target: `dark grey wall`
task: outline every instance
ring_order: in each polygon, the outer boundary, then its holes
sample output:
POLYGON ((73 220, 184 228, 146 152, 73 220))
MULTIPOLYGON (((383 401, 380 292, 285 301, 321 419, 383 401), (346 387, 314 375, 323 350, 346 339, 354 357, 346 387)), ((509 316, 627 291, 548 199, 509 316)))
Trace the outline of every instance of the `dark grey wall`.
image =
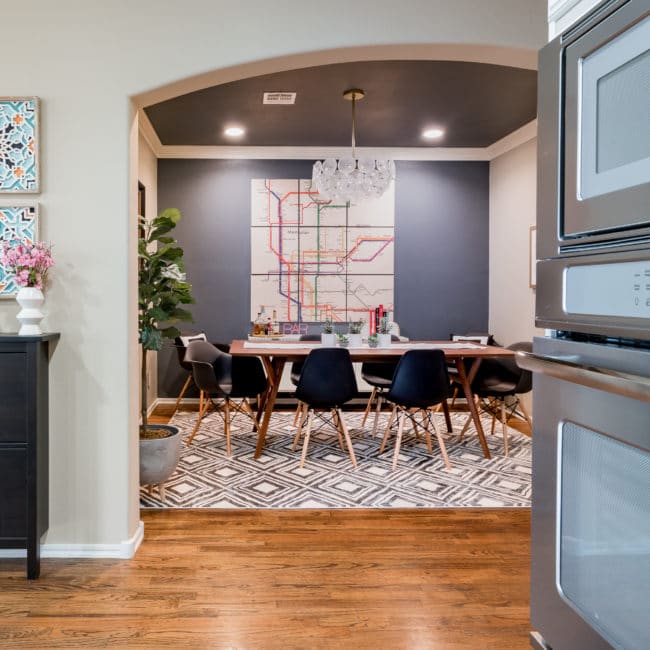
MULTIPOLYGON (((414 339, 446 339, 451 332, 486 331, 488 322, 488 214, 489 166, 487 162, 397 162, 395 220, 395 319, 400 325, 402 334, 414 339)), ((169 160, 158 161, 158 207, 179 207, 183 216, 175 234, 185 253, 186 270, 197 302, 192 307, 195 322, 184 329, 205 331, 211 341, 227 341, 245 336, 250 325, 250 179, 255 178, 311 178, 312 161, 196 160, 169 160)), ((168 348, 159 354, 159 396, 164 397, 178 395, 181 379, 175 355, 168 348)))

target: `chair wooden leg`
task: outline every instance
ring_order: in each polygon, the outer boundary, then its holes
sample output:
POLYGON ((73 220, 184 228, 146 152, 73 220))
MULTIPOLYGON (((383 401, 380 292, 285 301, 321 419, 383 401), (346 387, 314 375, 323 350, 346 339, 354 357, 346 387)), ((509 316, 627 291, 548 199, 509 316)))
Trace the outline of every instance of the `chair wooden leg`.
POLYGON ((460 390, 456 387, 454 390, 452 397, 452 400, 450 406, 452 408, 454 407, 456 399, 457 399, 459 391, 460 390))
POLYGON ((224 424, 226 443, 226 448, 227 456, 230 457, 231 455, 230 420, 230 401, 226 400, 224 407, 224 424))
POLYGON ((413 431, 415 435, 416 440, 419 440, 419 430, 416 422, 415 415, 418 411, 420 409, 411 409, 410 412, 412 416, 411 420, 412 424, 413 431))
POLYGON ((379 454, 383 453, 385 446, 390 434, 390 429, 396 414, 396 408, 398 407, 394 406, 390 415, 388 423, 385 430, 381 445, 379 450, 379 454))
POLYGON ((508 437, 506 419, 506 410, 505 399, 501 399, 501 416, 502 428, 504 447, 504 454, 506 457, 509 456, 509 448, 508 437))
POLYGON ((296 426, 299 417, 302 411, 302 402, 298 401, 294 417, 292 424, 292 426, 296 426))
POLYGON ((381 411, 382 403, 383 398, 380 392, 376 397, 376 407, 375 411, 373 428, 372 435, 373 439, 376 436, 377 428, 378 427, 379 415, 381 411))
POLYGON ((494 413, 492 413, 490 435, 494 435, 495 431, 496 414, 494 413))
POLYGON ((446 399, 441 402, 444 414, 448 433, 453 433, 453 429, 452 422, 450 416, 449 406, 446 399))
POLYGON ((394 454, 392 466, 393 472, 396 468, 400 449, 404 426, 404 419, 405 415, 403 411, 400 411, 399 416, 399 421, 394 454))
POLYGON ((439 428, 435 420, 432 420, 432 423, 443 458, 445 465, 448 470, 451 470, 451 467, 448 456, 444 440, 442 436, 439 428))
POLYGON ((191 373, 189 373, 187 378, 176 401, 172 415, 175 415, 179 407, 179 405, 189 385, 193 378, 191 373))
POLYGON ((309 441, 310 437, 313 414, 313 410, 309 410, 307 420, 307 427, 305 432, 305 436, 303 444, 303 448, 301 457, 300 468, 304 467, 304 465, 306 458, 309 441))
POLYGON ((332 409, 331 413, 336 429, 339 446, 343 451, 345 450, 343 442, 342 433, 343 429, 342 428, 341 422, 336 409, 332 409))
POLYGON ((472 417, 473 416, 469 415, 466 420, 462 429, 459 435, 459 442, 463 440, 465 432, 466 432, 469 427, 469 426, 472 421, 472 417))
POLYGON ((423 420, 423 426, 425 434, 425 438, 427 445, 428 450, 431 455, 433 453, 431 437, 430 432, 428 425, 429 420, 433 420, 435 410, 431 409, 427 410, 422 410, 423 420))
POLYGON ((309 409, 307 404, 301 402, 301 413, 299 421, 298 426, 294 439, 292 450, 295 452, 302 433, 302 429, 304 425, 309 409))
POLYGON ((353 467, 356 468, 357 464, 356 458, 347 426, 344 420, 341 409, 338 409, 338 416, 346 443, 348 448, 348 450, 353 467))
POLYGON ((371 394, 367 403, 363 418, 361 424, 362 427, 365 426, 366 421, 371 408, 377 393, 377 388, 373 386, 371 394))
POLYGON ((532 420, 528 412, 521 399, 518 399, 518 407, 519 407, 531 430, 531 435, 532 433, 532 420))
POLYGON ((160 483, 158 486, 159 490, 159 493, 160 501, 164 503, 165 499, 165 487, 164 483, 160 483))
POLYGON ((207 411, 209 403, 209 398, 204 396, 204 392, 201 390, 199 400, 199 414, 195 425, 187 441, 187 443, 189 446, 192 442, 200 426, 201 422, 207 411))
POLYGON ((244 398, 242 402, 242 409, 253 421, 253 431, 259 430, 259 423, 257 419, 256 415, 249 403, 247 398, 244 398))

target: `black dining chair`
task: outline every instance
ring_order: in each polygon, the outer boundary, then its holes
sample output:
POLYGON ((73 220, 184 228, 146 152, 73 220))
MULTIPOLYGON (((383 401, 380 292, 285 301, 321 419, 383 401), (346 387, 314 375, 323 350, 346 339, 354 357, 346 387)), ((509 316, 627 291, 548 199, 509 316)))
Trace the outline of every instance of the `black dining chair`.
POLYGON ((268 388, 267 379, 260 359, 253 357, 234 357, 208 342, 202 341, 190 342, 184 359, 191 364, 195 383, 204 396, 200 401, 199 414, 194 428, 186 443, 191 444, 204 417, 214 405, 213 397, 224 399, 223 414, 227 456, 231 456, 231 442, 230 435, 231 413, 244 413, 253 420, 253 430, 258 429, 259 425, 256 415, 249 403, 249 399, 259 400, 259 396, 268 388), (234 400, 240 400, 239 404, 234 400))
MULTIPOLYGON (((190 362, 185 360, 185 356, 189 342, 200 341, 207 341, 206 335, 202 332, 196 333, 183 333, 174 339, 174 345, 176 352, 179 365, 188 374, 175 403, 171 416, 175 415, 179 407, 180 403, 186 392, 193 382, 192 366, 190 362)), ((229 352, 229 345, 221 343, 212 343, 219 349, 225 352, 229 352)), ((204 396, 200 392, 200 401, 204 396)))
MULTIPOLYGON (((478 407, 491 414, 491 434, 494 434, 497 413, 501 421, 505 457, 509 455, 508 430, 507 422, 515 413, 519 409, 532 430, 532 422, 523 402, 519 399, 520 395, 528 393, 532 390, 532 373, 519 367, 514 358, 487 358, 482 361, 471 386, 478 407), (506 403, 507 398, 512 398, 510 404, 506 403)), ((532 343, 528 341, 513 343, 507 350, 532 352, 532 343)), ((472 416, 469 416, 462 429, 460 435, 461 441, 470 424, 472 416)))
POLYGON ((326 423, 331 423, 336 427, 339 445, 343 449, 341 434, 343 434, 352 464, 356 468, 357 464, 348 429, 341 409, 342 405, 354 398, 357 393, 357 386, 349 351, 342 348, 318 348, 311 351, 305 360, 296 390, 296 397, 308 407, 302 414, 294 440, 293 447, 294 452, 305 428, 300 467, 304 467, 312 429, 313 416, 316 415, 326 423), (329 412, 331 420, 327 419, 323 412, 329 412))
MULTIPOLYGON (((290 379, 294 387, 298 385, 304 361, 296 361, 292 363, 290 370, 290 379)), ((304 334, 300 336, 299 341, 306 342, 304 341, 313 342, 321 341, 321 334, 304 334)), ((298 419, 304 408, 304 404, 298 401, 293 422, 293 426, 296 426, 298 419)))
MULTIPOLYGON (((390 388, 395 370, 398 364, 399 360, 394 361, 376 362, 363 362, 361 366, 361 375, 364 381, 373 387, 365 409, 361 424, 364 427, 369 414, 374 405, 375 411, 372 435, 375 438, 379 416, 386 391, 390 388)), ((400 341, 399 337, 395 335, 391 335, 391 342, 400 341)))
POLYGON ((433 454, 429 423, 433 426, 446 468, 451 469, 444 441, 435 419, 435 407, 447 400, 450 384, 444 352, 440 350, 424 349, 422 350, 409 350, 401 357, 395 372, 390 389, 386 395, 386 400, 394 405, 383 438, 379 453, 383 453, 390 434, 393 422, 397 415, 398 425, 392 469, 396 469, 403 435, 405 420, 409 418, 417 432, 415 416, 418 412, 422 414, 422 424, 429 453, 433 454))

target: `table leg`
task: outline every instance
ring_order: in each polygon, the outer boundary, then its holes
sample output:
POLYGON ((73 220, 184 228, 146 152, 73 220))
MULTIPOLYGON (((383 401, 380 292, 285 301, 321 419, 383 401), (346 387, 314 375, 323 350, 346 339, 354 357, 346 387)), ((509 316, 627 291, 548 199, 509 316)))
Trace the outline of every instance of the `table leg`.
POLYGON ((261 455, 264 445, 269 423, 274 407, 285 363, 285 359, 281 358, 275 358, 261 357, 268 377, 269 387, 264 404, 264 413, 258 431, 258 439, 254 457, 256 460, 261 455))
POLYGON ((477 410, 471 390, 471 386, 470 382, 477 372, 480 359, 476 358, 473 363, 468 375, 465 371, 465 367, 463 358, 458 358, 455 363, 458 371, 458 375, 463 388, 470 413, 475 425, 479 439, 484 455, 487 459, 491 458, 489 450, 481 424, 479 414, 477 410))

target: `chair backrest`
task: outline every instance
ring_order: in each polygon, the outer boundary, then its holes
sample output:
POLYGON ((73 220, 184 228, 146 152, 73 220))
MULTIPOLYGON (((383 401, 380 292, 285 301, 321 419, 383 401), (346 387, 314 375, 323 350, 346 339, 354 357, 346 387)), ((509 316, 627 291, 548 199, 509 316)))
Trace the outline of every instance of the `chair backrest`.
MULTIPOLYGON (((517 366, 519 372, 521 373, 516 387, 515 388, 515 394, 522 394, 530 392, 532 389, 532 372, 528 370, 522 369, 517 366)), ((531 341, 521 341, 508 346, 508 349, 515 351, 519 351, 532 352, 533 347, 531 341)))
POLYGON ((399 405, 412 408, 425 408, 438 404, 447 398, 449 394, 449 378, 444 353, 440 350, 409 350, 401 358, 395 371, 391 387, 387 395, 388 400, 399 405))
POLYGON ((191 341, 207 341, 207 338, 204 332, 199 332, 197 333, 189 334, 183 333, 174 339, 174 343, 176 350, 179 363, 185 370, 192 371, 191 364, 187 361, 185 361, 185 355, 187 347, 191 341))
POLYGON ((357 395, 357 386, 349 351, 343 348, 316 348, 310 352, 305 360, 296 390, 296 397, 311 406, 326 408, 340 406, 357 395))
POLYGON ((212 393, 219 392, 219 383, 231 383, 232 369, 232 359, 231 355, 221 351, 214 345, 206 341, 199 340, 190 342, 185 352, 184 361, 191 364, 194 380, 199 389, 212 393))
MULTIPOLYGON (((510 384, 509 394, 520 394, 529 392, 532 388, 532 373, 519 367, 514 358, 486 358, 481 363, 472 384, 473 392, 484 393, 490 393, 490 389, 494 388, 495 384, 501 384, 500 393, 509 389, 505 387, 510 384)), ((532 351, 532 342, 525 341, 514 343, 506 348, 515 351, 532 351)))

